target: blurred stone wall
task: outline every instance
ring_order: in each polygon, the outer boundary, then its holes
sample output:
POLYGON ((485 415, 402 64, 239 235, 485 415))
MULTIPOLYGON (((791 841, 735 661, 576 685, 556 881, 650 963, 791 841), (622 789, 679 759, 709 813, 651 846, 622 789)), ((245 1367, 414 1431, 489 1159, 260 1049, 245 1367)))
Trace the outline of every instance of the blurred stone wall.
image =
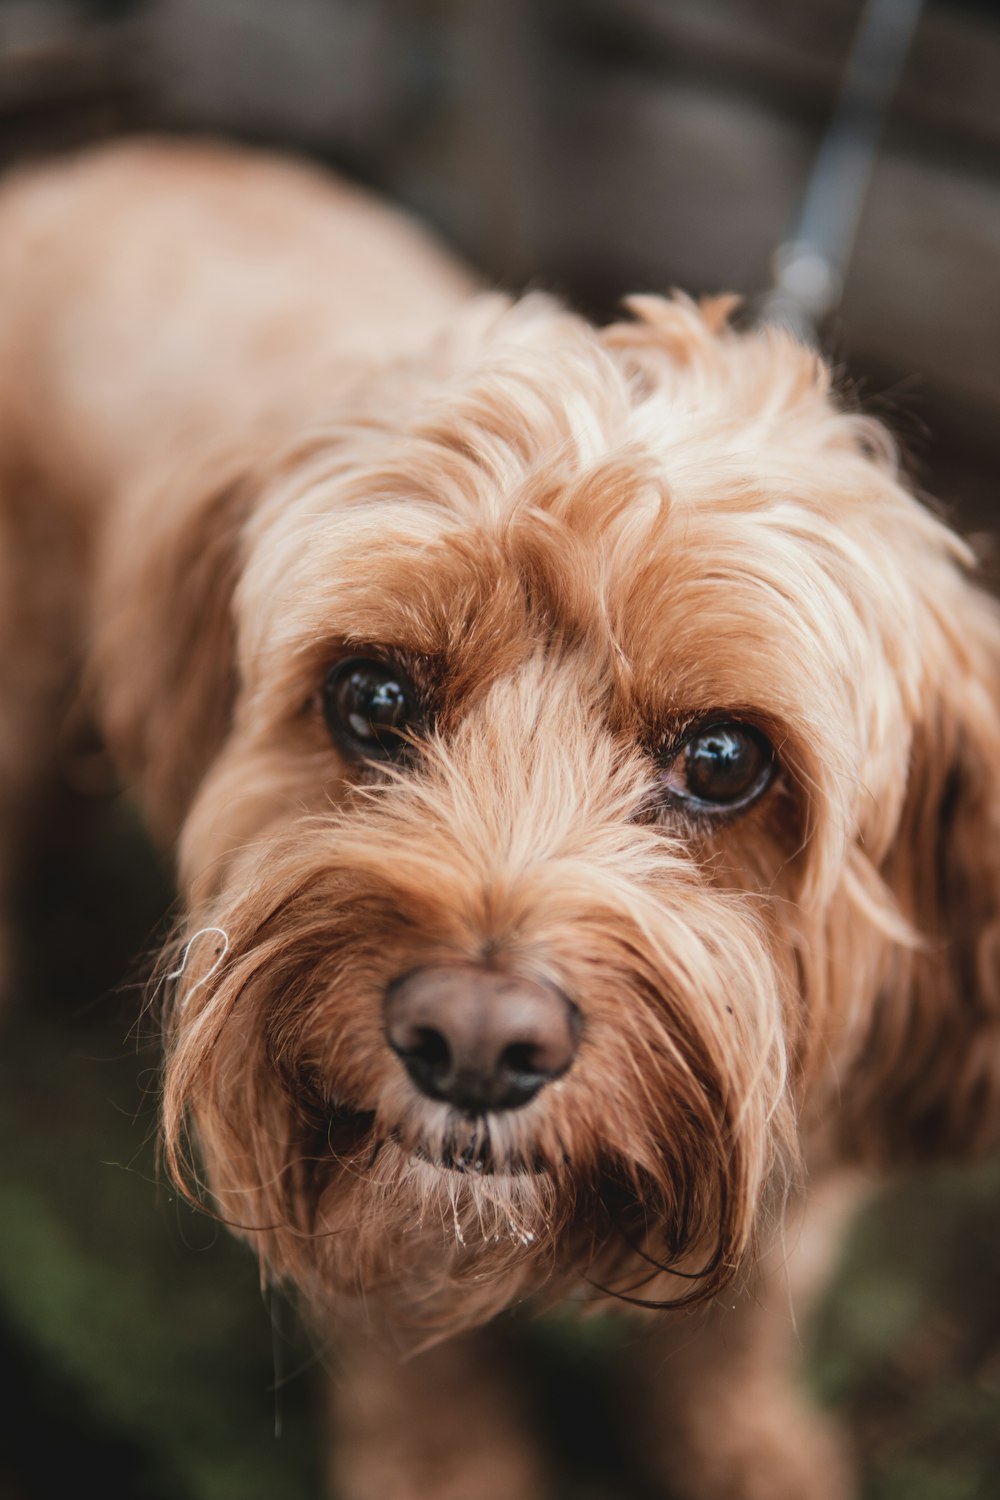
MULTIPOLYGON (((346 167, 429 217, 491 276, 508 285, 551 284, 598 313, 629 288, 764 291, 770 278, 770 257, 794 220, 862 8, 858 0, 421 0, 0 0, 0 159, 8 160, 126 128, 201 130, 297 148, 346 167)), ((1000 16, 993 4, 926 3, 894 102, 841 303, 826 336, 836 355, 889 398, 910 438, 925 423, 936 435, 925 447, 942 484, 966 500, 975 524, 991 523, 1000 434, 1000 16)))

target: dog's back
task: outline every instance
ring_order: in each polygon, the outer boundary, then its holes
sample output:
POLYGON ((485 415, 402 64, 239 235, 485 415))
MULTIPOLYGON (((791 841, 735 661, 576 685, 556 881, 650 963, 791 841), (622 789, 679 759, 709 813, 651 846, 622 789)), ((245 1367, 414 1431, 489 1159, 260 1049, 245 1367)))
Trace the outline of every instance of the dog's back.
POLYGON ((3 373, 2 423, 7 446, 13 442, 66 498, 102 496, 176 447, 238 435, 281 408, 319 408, 357 367, 421 344, 473 288, 472 280, 412 224, 360 193, 299 165, 219 146, 137 143, 106 148, 68 162, 16 175, 0 193, 0 367, 3 373))

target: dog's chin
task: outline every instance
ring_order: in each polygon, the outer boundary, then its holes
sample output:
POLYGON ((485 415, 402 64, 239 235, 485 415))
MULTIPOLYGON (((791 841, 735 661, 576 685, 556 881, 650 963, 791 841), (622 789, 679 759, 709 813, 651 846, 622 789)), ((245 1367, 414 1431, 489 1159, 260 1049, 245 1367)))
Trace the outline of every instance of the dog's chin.
MULTIPOLYGON (((526 1147, 531 1134, 514 1135, 501 1115, 471 1118, 441 1106, 419 1104, 409 1117, 338 1111, 328 1126, 325 1158, 315 1158, 307 1189, 315 1205, 301 1231, 270 1242, 319 1311, 343 1298, 374 1297, 392 1323, 440 1329, 476 1325, 495 1315, 513 1300, 531 1294, 552 1274, 553 1231, 562 1221, 561 1186, 549 1162, 526 1147), (535 1263, 542 1244, 550 1246, 544 1267, 535 1263)), ((572 1253, 568 1238, 559 1244, 561 1256, 572 1253)))

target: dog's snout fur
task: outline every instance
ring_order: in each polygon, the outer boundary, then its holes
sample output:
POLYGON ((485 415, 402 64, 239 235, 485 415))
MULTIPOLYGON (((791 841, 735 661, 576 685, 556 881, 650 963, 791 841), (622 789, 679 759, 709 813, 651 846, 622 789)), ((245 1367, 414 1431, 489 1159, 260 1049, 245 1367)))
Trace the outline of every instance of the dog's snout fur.
POLYGON ((454 964, 420 968, 391 984, 385 1001, 386 1038, 419 1090, 432 1099, 448 1102, 468 1115, 516 1109, 532 1100, 543 1086, 562 1076, 572 1066, 581 1029, 580 1010, 557 989, 546 983, 469 964, 454 964))

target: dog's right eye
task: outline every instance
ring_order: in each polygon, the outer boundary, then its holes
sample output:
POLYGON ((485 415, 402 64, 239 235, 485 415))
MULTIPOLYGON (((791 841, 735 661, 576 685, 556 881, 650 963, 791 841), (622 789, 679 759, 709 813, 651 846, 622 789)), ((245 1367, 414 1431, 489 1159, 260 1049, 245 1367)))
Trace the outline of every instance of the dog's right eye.
POLYGON ((416 694, 406 674, 396 664, 369 659, 353 658, 333 665, 328 671, 323 690, 323 711, 328 730, 335 742, 353 756, 384 760, 399 758, 408 747, 407 732, 420 727, 420 715, 416 694))
POLYGON ((756 727, 737 721, 723 721, 701 726, 685 740, 664 772, 663 783, 672 799, 697 811, 714 815, 741 812, 758 799, 772 781, 776 766, 773 746, 756 727))

